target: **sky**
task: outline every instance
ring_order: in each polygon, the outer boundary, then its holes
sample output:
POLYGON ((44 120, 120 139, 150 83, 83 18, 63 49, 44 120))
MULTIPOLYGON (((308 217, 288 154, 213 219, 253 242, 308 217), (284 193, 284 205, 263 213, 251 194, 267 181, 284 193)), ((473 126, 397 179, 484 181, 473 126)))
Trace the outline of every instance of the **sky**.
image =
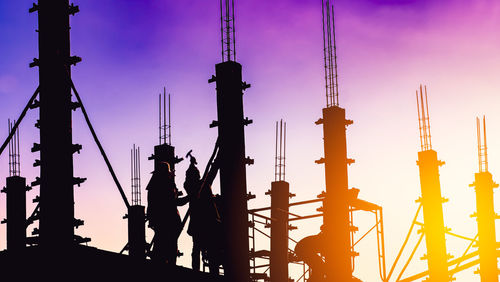
MULTIPOLYGON (((407 0, 335 0, 339 72, 340 104, 354 124, 347 129, 348 156, 357 162, 349 167, 349 186, 361 189, 358 197, 383 206, 387 261, 389 269, 401 245, 417 208, 415 201, 420 195, 418 168, 415 162, 420 148, 415 93, 420 84, 427 84, 433 148, 446 163, 440 170, 442 195, 451 200, 444 205, 445 224, 458 234, 474 238, 477 231, 475 219, 469 217, 475 210, 475 192, 469 186, 477 169, 475 117, 486 115, 490 170, 496 180, 500 166, 500 116, 498 112, 500 84, 497 74, 500 70, 500 2, 492 0, 417 1, 407 0)), ((215 71, 214 65, 220 61, 220 20, 218 1, 193 0, 179 1, 86 0, 74 2, 82 11, 71 18, 71 52, 84 60, 72 69, 72 76, 98 136, 126 192, 130 196, 130 149, 134 143, 141 148, 142 188, 146 186, 154 165, 147 159, 158 141, 157 106, 158 96, 165 86, 172 99, 172 143, 181 158, 191 149, 203 169, 211 153, 217 132, 208 126, 216 117, 215 87, 207 81, 215 71)), ((237 61, 243 65, 243 79, 253 86, 244 93, 245 115, 255 122, 246 128, 246 152, 256 163, 247 168, 247 187, 257 198, 249 202, 249 208, 268 206, 271 200, 265 194, 273 180, 275 122, 283 118, 287 123, 286 179, 297 196, 294 201, 315 198, 324 188, 324 167, 313 162, 323 156, 322 128, 314 124, 325 106, 322 40, 321 5, 319 0, 236 0, 236 37, 237 61)), ((126 244, 125 207, 80 112, 73 114, 74 141, 83 145, 82 153, 74 156, 75 176, 89 178, 81 187, 75 187, 75 213, 86 222, 75 233, 92 238, 90 245, 117 252, 126 244)), ((16 119, 38 85, 38 72, 27 65, 37 56, 37 17, 27 12, 33 1, 0 1, 0 133, 2 143, 7 134, 7 118, 16 119)), ((31 182, 40 172, 31 165, 38 156, 30 152, 31 144, 39 141, 38 132, 33 126, 39 112, 31 109, 21 125, 21 173, 31 182)), ((376 251, 376 239, 372 233, 358 245, 355 275, 365 281, 379 281, 376 251)), ((296 239, 319 232, 320 219, 299 223, 299 229, 289 234, 296 239)), ((179 243, 183 255, 178 263, 189 267, 191 242, 188 235, 182 234, 179 243)), ((421 245, 406 273, 413 274, 427 269, 425 262, 419 259, 426 251, 421 245)), ((371 215, 355 214, 355 222, 359 227, 358 237, 375 223, 371 215)), ((447 238, 448 252, 457 258, 468 242, 447 238)), ((479 281, 475 268, 456 275, 457 281, 479 281)), ((5 185, 8 159, 5 153, 0 158, 0 186, 5 185)), ((181 188, 188 162, 184 161, 177 168, 177 185, 181 188)), ((28 193, 28 214, 33 208, 31 201, 39 191, 35 188, 28 193)), ((0 218, 5 218, 5 194, 0 194, 0 218)), ((0 229, 0 249, 5 249, 5 224, 0 229)), ((314 213, 317 205, 295 211, 304 215, 314 213)), ((258 238, 258 246, 266 247, 266 239, 258 238)))

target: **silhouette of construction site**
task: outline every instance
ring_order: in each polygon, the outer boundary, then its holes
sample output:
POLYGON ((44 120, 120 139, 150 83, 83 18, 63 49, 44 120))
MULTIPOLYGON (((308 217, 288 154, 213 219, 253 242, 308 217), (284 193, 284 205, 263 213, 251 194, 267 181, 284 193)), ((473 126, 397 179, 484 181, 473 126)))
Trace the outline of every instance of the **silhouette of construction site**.
POLYGON ((489 171, 486 136, 486 118, 477 119, 478 169, 473 184, 476 196, 478 234, 471 237, 456 234, 444 225, 443 204, 447 201, 441 194, 439 167, 443 165, 432 146, 427 87, 421 85, 415 94, 421 146, 417 162, 420 174, 421 196, 417 201, 418 207, 407 235, 394 261, 387 266, 382 206, 357 197, 361 190, 349 187, 348 168, 355 161, 347 156, 346 129, 354 122, 346 118, 346 110, 340 106, 334 7, 330 0, 321 0, 323 35, 324 80, 326 103, 321 116, 315 123, 323 128, 324 156, 315 162, 325 168, 325 191, 318 191, 317 198, 292 203, 294 187, 286 181, 286 121, 276 121, 274 168, 274 180, 266 195, 270 196, 270 206, 248 210, 247 201, 256 197, 247 190, 246 166, 255 162, 245 154, 245 127, 253 122, 244 115, 243 92, 252 86, 243 81, 242 68, 236 56, 235 0, 220 0, 221 62, 215 65, 215 74, 207 81, 216 85, 217 119, 209 125, 218 130, 212 156, 201 175, 197 169, 198 163, 190 151, 183 159, 177 156, 172 141, 170 114, 170 98, 165 89, 159 97, 158 122, 158 143, 148 159, 154 161, 154 172, 148 187, 148 207, 141 192, 141 150, 135 144, 130 152, 131 198, 130 202, 94 129, 71 75, 71 66, 80 62, 81 58, 70 54, 70 34, 69 17, 79 12, 79 8, 65 0, 39 0, 29 11, 38 14, 39 57, 29 65, 39 70, 39 85, 16 120, 8 122, 8 135, 0 149, 0 153, 9 152, 9 172, 3 192, 6 196, 7 249, 0 252, 2 273, 19 281, 30 279, 67 279, 73 274, 79 278, 114 281, 163 277, 170 281, 261 281, 281 282, 296 281, 361 281, 353 276, 356 257, 360 254, 357 244, 372 232, 376 233, 380 281, 414 281, 426 278, 430 281, 452 281, 455 274, 479 264, 478 274, 482 282, 498 282, 497 251, 493 189, 498 187, 489 171), (121 252, 116 253, 85 246, 91 239, 76 235, 74 230, 85 223, 74 216, 74 186, 81 184, 87 179, 73 175, 73 154, 81 151, 82 145, 72 143, 72 113, 75 109, 81 112, 127 209, 128 239, 121 252), (190 175, 197 181, 185 184, 186 196, 173 185, 174 210, 182 198, 190 204, 186 215, 175 219, 180 228, 164 231, 153 219, 152 196, 156 188, 153 178, 163 179, 165 172, 174 177, 175 166, 185 158, 191 160, 190 175), (177 266, 175 260, 176 255, 163 257, 158 247, 169 240, 175 242, 190 217, 201 217, 205 212, 204 222, 213 222, 213 226, 193 227, 191 234, 202 232, 214 240, 208 246, 192 234, 194 245, 200 243, 198 251, 192 253, 193 269, 177 266), (35 125, 40 133, 40 142, 33 145, 31 152, 41 155, 32 166, 40 167, 40 176, 30 183, 21 175, 20 164, 19 126, 28 111, 38 108, 39 118, 35 125), (425 237, 427 271, 405 276, 405 272, 425 237), (323 225, 304 238, 292 238, 289 231, 300 227, 291 224, 320 217, 323 225), (446 249, 446 236, 454 236, 468 243, 461 257, 451 258, 446 249), (355 213, 373 214, 374 222, 365 234, 358 235, 353 219, 355 213), (25 192, 38 185, 40 193, 32 200, 37 205, 31 213, 27 213, 25 192), (415 232, 418 239, 409 256, 403 259, 403 254, 415 232), (218 173, 220 181, 220 195, 214 195, 210 188, 218 173), (257 250, 257 240, 268 240, 270 249, 257 250), (146 230, 149 226, 155 231, 155 236, 149 243, 146 239, 146 230), (312 209, 309 214, 299 214, 293 210, 298 206, 312 209), (290 272, 290 265, 299 265, 302 270, 299 276, 290 272), (27 228, 36 222, 38 226, 28 237, 27 228), (205 195, 208 204, 200 202, 205 195), (423 221, 417 220, 423 212, 423 221))

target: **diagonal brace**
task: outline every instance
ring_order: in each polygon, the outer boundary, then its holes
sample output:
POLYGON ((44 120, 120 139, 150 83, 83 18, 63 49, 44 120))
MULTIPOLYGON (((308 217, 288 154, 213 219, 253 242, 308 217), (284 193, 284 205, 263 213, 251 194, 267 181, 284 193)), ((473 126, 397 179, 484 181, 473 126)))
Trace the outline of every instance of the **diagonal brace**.
POLYGON ((128 210, 131 207, 121 185, 117 178, 117 177, 104 150, 99 140, 91 123, 82 101, 71 78, 68 77, 69 82, 79 104, 87 124, 95 142, 104 160, 113 179, 128 210))
POLYGON ((28 110, 39 93, 40 91, 40 87, 38 86, 34 93, 23 110, 21 114, 17 120, 14 126, 6 139, 0 148, 0 155, 1 155, 15 133, 22 120, 26 114, 28 110))

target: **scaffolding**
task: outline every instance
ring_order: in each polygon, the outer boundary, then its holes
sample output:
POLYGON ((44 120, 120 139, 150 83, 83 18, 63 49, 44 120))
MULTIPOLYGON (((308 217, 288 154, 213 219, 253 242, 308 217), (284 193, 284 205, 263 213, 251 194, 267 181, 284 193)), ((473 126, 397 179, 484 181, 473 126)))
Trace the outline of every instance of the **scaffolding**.
MULTIPOLYGON (((271 261, 273 252, 266 250, 257 250, 257 244, 256 243, 258 236, 272 242, 273 237, 261 228, 271 228, 271 233, 274 224, 280 220, 275 217, 269 215, 272 211, 273 206, 267 207, 249 210, 249 215, 251 223, 250 236, 251 246, 250 257, 252 276, 258 278, 254 280, 266 280, 271 270, 271 261), (263 260, 264 262, 259 264, 263 260)), ((375 219, 375 224, 369 228, 366 232, 359 236, 355 236, 355 231, 351 228, 351 250, 354 251, 354 247, 372 232, 376 233, 379 274, 382 281, 388 281, 386 270, 386 264, 383 217, 382 207, 372 203, 358 199, 352 201, 349 209, 350 217, 350 226, 353 226, 354 212, 368 212, 374 215, 375 219)), ((303 270, 298 277, 291 277, 295 282, 306 281, 309 276, 309 267, 303 262, 298 260, 292 248, 288 247, 288 263, 301 266, 303 270)), ((324 215, 320 206, 315 212, 311 212, 306 215, 300 215, 295 212, 288 211, 287 222, 289 223, 318 218, 322 218, 324 215)), ((315 199, 289 203, 289 209, 316 204, 320 204, 324 202, 324 197, 315 199)), ((299 241, 288 235, 288 244, 295 244, 299 241)), ((288 228, 290 231, 298 228, 288 223, 288 228)), ((265 194, 271 195, 271 198, 276 196, 269 191, 265 194)), ((271 282, 276 281, 284 281, 282 280, 271 280, 271 282)), ((290 198, 296 195, 290 194, 290 198)), ((355 271, 353 263, 352 271, 355 271)), ((283 239, 279 236, 278 240, 283 239)))

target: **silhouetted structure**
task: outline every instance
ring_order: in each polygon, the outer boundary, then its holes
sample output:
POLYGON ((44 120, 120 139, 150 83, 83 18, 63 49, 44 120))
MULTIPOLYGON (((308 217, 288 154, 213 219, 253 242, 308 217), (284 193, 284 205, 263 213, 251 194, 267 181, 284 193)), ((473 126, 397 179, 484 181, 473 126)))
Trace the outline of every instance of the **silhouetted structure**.
MULTIPOLYGON (((159 276, 174 281, 218 281, 219 277, 196 273, 185 268, 153 263, 143 258, 144 248, 135 251, 135 246, 141 246, 141 240, 130 239, 130 257, 80 245, 90 240, 74 235, 74 227, 83 224, 83 221, 74 219, 74 208, 73 185, 82 183, 85 179, 73 177, 73 169, 72 154, 80 150, 82 146, 72 143, 71 110, 79 107, 119 191, 131 217, 136 207, 141 207, 138 192, 132 197, 133 206, 130 205, 91 124, 88 116, 70 76, 70 65, 78 62, 82 59, 69 55, 69 16, 79 11, 78 6, 71 5, 65 0, 40 0, 29 11, 39 11, 39 47, 40 59, 35 59, 29 66, 40 66, 40 85, 31 98, 13 127, 9 126, 9 136, 0 149, 0 155, 10 141, 11 145, 11 175, 7 181, 8 222, 12 223, 9 227, 9 250, 0 252, 0 265, 2 265, 2 277, 22 281, 36 280, 45 281, 63 281, 77 275, 78 279, 91 280, 129 281, 135 279, 157 280, 159 276), (40 185, 40 196, 34 199, 39 202, 31 216, 26 220, 25 195, 26 186, 23 178, 19 177, 18 137, 15 133, 20 123, 30 108, 40 108, 40 118, 36 125, 40 130, 40 144, 34 144, 32 151, 40 151, 40 160, 36 160, 34 166, 40 166, 41 176, 31 185, 40 185), (40 229, 33 230, 41 236, 26 239, 26 226, 40 219, 40 229), (78 102, 71 102, 72 89, 78 102), (127 268, 134 271, 122 271, 127 268)), ((173 148, 161 145, 155 152, 157 162, 176 159, 173 155, 173 148)), ((140 226, 138 230, 131 230, 142 235, 144 227, 144 215, 140 223, 131 225, 140 226)), ((139 175, 138 159, 135 173, 139 175)))
POLYGON ((497 282, 499 273, 497 262, 497 246, 495 224, 495 220, 497 216, 494 209, 494 204, 493 189, 500 186, 494 182, 492 178, 492 174, 488 171, 488 160, 486 134, 486 130, 485 117, 483 117, 483 136, 481 136, 481 126, 479 118, 476 118, 477 126, 478 152, 479 172, 475 174, 475 180, 470 186, 475 188, 477 213, 473 214, 477 218, 479 242, 478 240, 480 270, 479 268, 478 272, 483 282, 497 282))
POLYGON ((204 261, 208 262, 208 266, 211 273, 218 274, 220 266, 224 264, 226 242, 222 241, 225 239, 223 235, 224 230, 223 225, 224 213, 221 196, 212 194, 211 186, 219 170, 219 140, 217 140, 213 152, 205 169, 202 179, 197 205, 200 205, 198 212, 204 212, 203 218, 207 221, 204 225, 203 235, 204 239, 203 242, 208 244, 205 247, 204 261))
POLYGON ((155 232, 151 257, 155 261, 163 263, 167 263, 175 266, 177 254, 177 239, 181 229, 181 219, 177 209, 178 200, 175 182, 174 181, 174 175, 167 163, 160 163, 160 167, 154 171, 150 181, 147 186, 148 194, 148 208, 147 210, 149 225, 155 232))
POLYGON ((323 259, 323 253, 325 250, 324 245, 327 244, 328 240, 327 241, 324 234, 322 230, 319 234, 315 235, 308 236, 300 240, 296 245, 294 251, 298 258, 308 264, 312 270, 312 275, 309 277, 308 282, 318 282, 325 281, 325 276, 327 271, 327 267, 325 262, 323 259))
POLYGON ((278 128, 278 122, 276 122, 276 138, 275 161, 275 181, 271 183, 271 189, 267 194, 271 194, 271 235, 270 258, 270 282, 288 282, 288 232, 289 202, 290 194, 289 183, 285 181, 286 155, 286 123, 281 120, 278 128))
POLYGON ((148 192, 148 200, 147 217, 149 221, 149 226, 156 232, 152 242, 153 248, 150 254, 150 258, 160 261, 168 260, 170 264, 175 264, 177 253, 177 238, 182 229, 180 216, 177 210, 179 192, 175 184, 175 165, 184 159, 175 156, 175 149, 171 144, 170 96, 169 94, 168 113, 169 118, 167 123, 166 91, 164 87, 163 100, 163 109, 162 104, 161 93, 159 97, 159 138, 160 144, 154 147, 154 154, 147 159, 154 160, 154 168, 153 175, 146 189, 148 192))
POLYGON ((154 147, 154 153, 147 160, 154 160, 154 170, 156 171, 160 166, 163 162, 169 163, 171 171, 175 174, 175 165, 184 159, 176 156, 175 152, 175 148, 171 144, 171 140, 172 134, 171 134, 170 93, 168 97, 168 124, 167 121, 167 113, 166 94, 166 90, 164 87, 163 98, 163 105, 162 102, 161 93, 159 96, 159 145, 154 147))
POLYGON ((210 227, 207 218, 207 208, 210 204, 211 198, 201 197, 201 185, 202 183, 200 173, 196 166, 197 164, 196 159, 191 155, 191 151, 186 155, 190 157, 190 165, 186 172, 184 186, 186 192, 190 199, 189 204, 190 220, 187 232, 192 238, 192 243, 193 243, 191 256, 192 262, 192 269, 199 271, 200 269, 200 257, 204 249, 206 249, 207 244, 212 243, 206 241, 208 238, 207 234, 210 227))
POLYGON ((212 122, 211 127, 218 126, 218 134, 219 150, 217 159, 220 167, 221 208, 224 212, 222 223, 223 227, 224 257, 224 275, 228 281, 249 281, 249 258, 248 219, 246 173, 245 164, 252 164, 254 161, 245 157, 245 149, 244 126, 250 124, 252 120, 244 119, 243 110, 243 91, 251 86, 242 81, 242 66, 236 61, 234 13, 234 0, 220 0, 221 14, 221 28, 222 62, 216 65, 216 75, 209 79, 209 83, 216 82, 217 96, 217 121, 212 122))
MULTIPOLYGON (((82 60, 70 54, 69 17, 80 10, 66 0, 40 0, 29 12, 39 11, 39 41, 40 57, 29 65, 40 67, 40 84, 15 125, 9 124, 9 136, 0 151, 9 143, 9 175, 6 188, 1 191, 7 192, 7 251, 0 252, 0 265, 5 276, 17 275, 16 280, 67 280, 70 274, 78 274, 80 279, 128 280, 138 278, 153 280, 159 277, 175 281, 217 281, 221 277, 206 275, 175 266, 178 238, 187 218, 182 222, 176 207, 188 199, 180 199, 175 183, 175 165, 180 162, 171 143, 170 94, 168 98, 168 125, 166 88, 159 98, 159 144, 153 148, 154 171, 148 190, 148 217, 155 234, 153 253, 149 252, 145 240, 145 208, 141 205, 140 152, 134 147, 131 153, 132 206, 127 200, 91 124, 71 78, 71 66, 82 60), (85 179, 73 176, 73 153, 81 151, 82 145, 72 144, 71 110, 81 109, 93 136, 127 207, 129 257, 80 245, 91 240, 75 235, 74 228, 84 223, 74 218, 74 203, 73 186, 82 184, 85 179), (40 167, 40 175, 31 185, 40 185, 40 196, 33 201, 39 203, 31 216, 26 219, 26 181, 20 174, 18 125, 29 108, 40 108, 40 118, 35 125, 40 131, 40 144, 34 144, 32 152, 40 151, 40 159, 33 164, 40 167), (39 219, 41 224, 33 232, 40 237, 26 237, 26 227, 39 219), (155 264, 146 259, 147 254, 159 263, 155 264), (19 273, 19 266, 31 270, 19 273), (132 275, 122 269, 133 269, 132 275), (77 101, 73 103, 71 89, 77 101)), ((245 154, 244 126, 253 122, 243 115, 243 91, 251 86, 242 81, 242 65, 236 62, 234 10, 234 0, 220 0, 222 62, 216 65, 216 74, 208 81, 217 83, 217 119, 210 127, 218 127, 218 137, 213 154, 201 179, 195 160, 191 155, 191 165, 186 174, 186 190, 192 201, 189 234, 193 236, 193 269, 199 270, 199 252, 204 252, 212 274, 218 274, 220 264, 224 266, 225 281, 268 280, 266 273, 256 273, 254 269, 270 266, 270 282, 288 282, 288 262, 304 261, 314 269, 311 281, 360 281, 353 277, 356 244, 372 230, 376 230, 381 281, 388 281, 394 269, 386 277, 382 211, 380 206, 358 199, 359 189, 348 187, 347 167, 355 161, 347 158, 346 127, 351 124, 339 102, 334 12, 329 0, 322 0, 326 106, 316 124, 322 124, 324 133, 324 157, 316 162, 325 164, 326 191, 313 200, 290 203, 289 183, 285 181, 285 160, 286 126, 281 123, 278 147, 278 123, 276 136, 275 178, 271 185, 271 207, 247 211, 247 200, 253 195, 247 194, 245 165, 254 163, 245 154), (266 219, 265 225, 271 228, 270 251, 251 251, 251 259, 269 257, 269 265, 253 265, 254 274, 250 275, 249 258, 248 214, 266 219), (324 229, 320 234, 306 237, 296 244, 294 259, 288 248, 290 221, 323 217, 324 229), (376 217, 376 224, 358 240, 354 241, 353 211, 371 211, 376 217), (324 202, 320 213, 301 216, 289 212, 290 206, 324 202), (210 187, 220 168, 221 196, 213 197, 210 187), (270 217, 258 215, 258 211, 270 211, 270 217)), ((419 240, 397 281, 411 281, 427 276, 434 282, 448 281, 454 273, 480 263, 479 273, 483 281, 498 281, 497 252, 493 190, 497 186, 488 170, 485 121, 483 117, 484 144, 481 140, 480 123, 477 119, 479 170, 472 185, 476 191, 478 234, 474 239, 457 236, 478 244, 478 252, 466 253, 459 259, 448 261, 439 174, 439 166, 443 164, 432 149, 426 88, 425 101, 421 85, 417 98, 421 147, 418 157, 422 195, 420 205, 410 230, 417 224, 424 226, 419 240), (400 279, 425 234, 429 270, 405 279, 400 279), (461 262, 479 254, 480 259, 460 266, 461 262), (421 208, 424 214, 424 224, 416 223, 421 208)))
POLYGON ((73 186, 81 184, 85 179, 73 177, 73 154, 81 149, 81 145, 72 143, 72 116, 71 111, 80 105, 71 101, 71 73, 70 66, 78 63, 82 58, 70 55, 70 36, 69 15, 73 15, 79 11, 78 6, 70 5, 68 0, 51 1, 47 0, 39 0, 38 5, 34 4, 30 12, 38 11, 39 59, 34 59, 30 66, 39 66, 39 101, 34 103, 34 107, 39 106, 40 118, 36 126, 40 131, 40 144, 33 144, 32 152, 40 151, 40 178, 32 182, 32 186, 40 185, 39 242, 41 247, 55 251, 63 251, 75 243, 82 243, 74 235, 74 228, 84 223, 74 218, 74 201, 73 186))
MULTIPOLYGON (((26 245, 26 191, 31 188, 26 186, 26 179, 20 176, 19 130, 16 130, 9 144, 9 176, 6 180, 6 187, 1 191, 6 193, 7 217, 2 223, 7 223, 7 250, 11 253, 17 255, 21 255, 26 245)), ((9 119, 9 133, 11 133, 13 125, 9 119)))
POLYGON ((443 215, 443 211, 442 204, 446 201, 442 197, 439 176, 439 167, 445 163, 438 160, 436 151, 432 150, 429 115, 427 99, 427 91, 425 86, 425 101, 422 86, 420 86, 420 94, 417 90, 417 104, 419 120, 419 125, 421 145, 421 150, 418 154, 418 158, 417 165, 419 166, 422 197, 416 201, 422 203, 424 219, 423 233, 425 234, 427 253, 424 257, 428 261, 429 277, 429 281, 448 281, 449 277, 448 272, 448 256, 446 250, 445 230, 443 215))
POLYGON ((334 16, 333 6, 329 6, 331 1, 322 2, 325 69, 326 106, 323 110, 323 117, 315 123, 323 125, 324 143, 324 157, 315 162, 325 164, 326 192, 324 200, 324 234, 330 243, 325 245, 324 255, 326 260, 327 276, 327 281, 352 281, 352 271, 351 258, 356 255, 351 248, 351 232, 354 228, 350 222, 348 177, 347 166, 355 161, 347 158, 346 137, 346 127, 354 122, 346 119, 345 110, 339 106, 338 98, 339 88, 338 89, 335 35, 334 16))
POLYGON ((200 271, 200 254, 204 262, 204 266, 208 266, 211 274, 219 274, 219 268, 222 263, 222 257, 223 253, 221 227, 221 215, 214 196, 211 189, 212 184, 218 171, 218 166, 213 164, 217 148, 216 144, 216 149, 204 173, 203 177, 200 177, 200 173, 196 166, 196 160, 191 154, 190 150, 186 156, 190 158, 190 165, 186 173, 186 178, 184 184, 184 188, 188 194, 189 202, 189 209, 184 220, 185 223, 189 214, 190 220, 187 232, 192 238, 193 243, 192 254, 192 269, 200 271))
POLYGON ((131 151, 131 188, 132 204, 129 208, 126 217, 128 220, 128 251, 130 256, 136 258, 145 259, 146 257, 145 225, 146 216, 145 215, 145 207, 141 203, 141 188, 140 165, 140 149, 134 145, 131 151))
POLYGON ((40 252, 39 248, 26 248, 23 258, 18 258, 8 255, 6 251, 0 252, 0 263, 2 266, 2 277, 4 277, 4 281, 65 281, 73 279, 79 281, 190 281, 211 282, 222 281, 221 277, 193 271, 183 267, 169 267, 164 265, 152 263, 150 260, 136 260, 124 255, 79 245, 81 246, 74 246, 67 250, 68 256, 63 257, 57 256, 48 256, 45 252, 40 252), (29 266, 29 270, 25 269, 29 266))
MULTIPOLYGON (((419 238, 395 281, 406 282, 415 281, 427 277, 429 281, 452 281, 455 274, 479 264, 478 251, 469 252, 477 240, 478 234, 474 238, 452 233, 444 224, 442 204, 448 200, 441 197, 439 174, 439 167, 445 163, 438 160, 436 151, 432 150, 429 114, 426 89, 421 87, 416 93, 421 150, 418 154, 417 166, 419 166, 422 197, 416 201, 419 205, 407 235, 386 279, 390 279, 403 252, 408 243, 414 227, 421 225, 422 229, 418 230, 419 238), (421 258, 427 260, 428 270, 401 279, 404 273, 425 236, 428 253, 421 258), (449 256, 446 252, 445 234, 464 240, 469 243, 460 257, 448 260, 449 256), (423 209, 424 222, 418 222, 418 216, 423 209)), ((485 163, 484 159, 486 146, 482 146, 478 139, 480 171, 485 163)), ((495 245, 487 251, 495 254, 495 245)), ((487 179, 486 175, 479 182, 475 182, 472 186, 478 183, 487 179)), ((488 223, 489 227, 491 233, 491 222, 488 223)), ((491 173, 489 179, 491 180, 491 173)))

